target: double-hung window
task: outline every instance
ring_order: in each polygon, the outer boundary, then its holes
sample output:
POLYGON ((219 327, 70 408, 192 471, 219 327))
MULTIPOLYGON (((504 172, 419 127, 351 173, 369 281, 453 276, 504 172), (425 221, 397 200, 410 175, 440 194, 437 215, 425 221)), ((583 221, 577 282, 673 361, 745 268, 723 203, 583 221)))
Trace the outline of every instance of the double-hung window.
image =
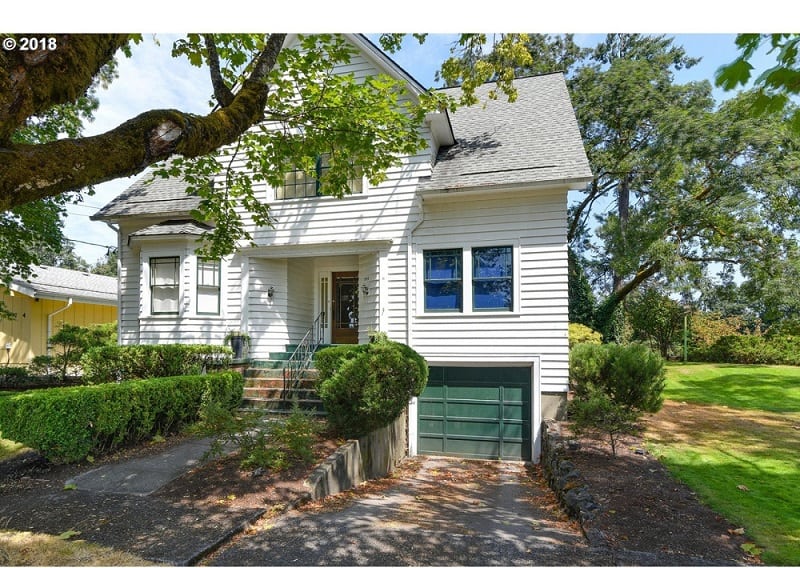
POLYGON ((174 256, 172 257, 158 257, 150 258, 150 280, 151 314, 179 314, 179 298, 180 290, 179 279, 180 257, 174 256))
POLYGON ((198 259, 197 268, 197 305, 196 310, 198 314, 209 314, 216 315, 220 314, 220 261, 206 261, 198 259))
POLYGON ((488 246, 429 250, 423 251, 424 273, 424 311, 428 313, 449 312, 480 313, 485 312, 514 312, 514 251, 512 246, 488 246))
POLYGON ((425 311, 462 311, 463 288, 462 281, 462 249, 441 249, 424 251, 424 271, 425 311))
POLYGON ((473 310, 478 311, 513 311, 513 252, 511 246, 499 246, 495 247, 472 248, 472 294, 473 310))
MULTIPOLYGON (((278 200, 313 197, 321 195, 321 189, 327 172, 330 168, 330 154, 321 154, 315 161, 314 170, 309 172, 301 169, 295 169, 286 173, 283 186, 277 189, 276 196, 278 200)), ((363 193, 363 182, 362 177, 358 175, 348 181, 348 188, 350 193, 363 193)))

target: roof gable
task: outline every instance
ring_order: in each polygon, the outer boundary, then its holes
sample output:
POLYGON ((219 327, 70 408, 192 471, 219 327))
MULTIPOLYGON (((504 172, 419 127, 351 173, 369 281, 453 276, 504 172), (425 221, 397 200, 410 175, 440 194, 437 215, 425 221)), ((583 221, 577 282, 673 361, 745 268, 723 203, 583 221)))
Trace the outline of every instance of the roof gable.
MULTIPOLYGON (((515 80, 519 98, 512 103, 502 99, 490 100, 487 93, 494 86, 486 83, 475 91, 481 103, 457 109, 451 116, 456 143, 439 151, 430 180, 422 184, 422 190, 450 190, 559 183, 577 187, 591 180, 592 175, 565 81, 561 72, 515 80)), ((443 92, 454 92, 452 88, 443 92)))

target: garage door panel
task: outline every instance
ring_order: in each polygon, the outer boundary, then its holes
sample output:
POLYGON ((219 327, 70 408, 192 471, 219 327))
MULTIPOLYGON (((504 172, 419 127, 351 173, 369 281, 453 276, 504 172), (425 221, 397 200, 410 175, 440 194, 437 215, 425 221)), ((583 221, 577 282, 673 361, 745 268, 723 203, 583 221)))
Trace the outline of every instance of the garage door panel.
POLYGON ((445 455, 444 442, 444 437, 432 437, 420 436, 418 443, 418 451, 422 454, 430 454, 445 455))
POLYGON ((446 454, 475 458, 485 458, 486 456, 499 455, 500 451, 500 444, 495 440, 485 440, 463 439, 456 438, 447 440, 447 449, 446 454))
MULTIPOLYGON (((444 403, 436 400, 425 400, 420 397, 419 408, 419 414, 422 416, 444 417, 444 403)), ((423 396, 428 397, 427 389, 423 395, 423 396)))
POLYGON ((504 423, 503 426, 502 431, 504 442, 518 441, 521 442, 524 437, 525 429, 523 424, 504 423))
POLYGON ((517 405, 504 405, 502 408, 503 414, 503 418, 507 420, 517 420, 521 421, 526 418, 524 415, 526 408, 524 405, 521 404, 517 405))
POLYGON ((478 439, 482 437, 491 438, 496 438, 500 436, 501 428, 499 421, 495 422, 471 421, 454 421, 448 420, 446 425, 448 437, 462 437, 478 439))
POLYGON ((491 387, 475 385, 467 385, 463 386, 447 384, 447 397, 449 401, 458 400, 483 401, 496 403, 501 401, 501 389, 498 387, 491 387))
POLYGON ((521 402, 525 401, 527 396, 529 399, 529 391, 522 386, 505 386, 503 389, 503 402, 521 402))
POLYGON ((450 420, 456 420, 468 418, 478 418, 499 420, 502 410, 500 406, 496 403, 492 404, 485 404, 481 402, 472 403, 464 402, 451 402, 448 400, 446 407, 447 418, 450 420))
POLYGON ((444 426, 444 419, 434 419, 427 418, 419 420, 419 434, 428 434, 441 435, 445 433, 444 426))
POLYGON ((428 386, 419 398, 418 415, 418 449, 420 453, 428 453, 492 459, 530 459, 531 435, 531 368, 515 367, 431 367, 428 386))

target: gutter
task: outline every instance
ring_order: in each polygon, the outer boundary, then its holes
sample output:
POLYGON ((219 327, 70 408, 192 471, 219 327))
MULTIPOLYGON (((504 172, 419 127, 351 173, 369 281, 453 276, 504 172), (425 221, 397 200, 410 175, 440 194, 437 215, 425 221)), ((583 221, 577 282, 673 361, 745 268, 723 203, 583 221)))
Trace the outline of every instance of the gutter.
POLYGON ((52 334, 52 318, 57 315, 65 311, 71 307, 73 303, 73 297, 68 297, 66 305, 47 315, 47 328, 46 343, 47 355, 50 355, 51 347, 50 343, 50 339, 52 334))

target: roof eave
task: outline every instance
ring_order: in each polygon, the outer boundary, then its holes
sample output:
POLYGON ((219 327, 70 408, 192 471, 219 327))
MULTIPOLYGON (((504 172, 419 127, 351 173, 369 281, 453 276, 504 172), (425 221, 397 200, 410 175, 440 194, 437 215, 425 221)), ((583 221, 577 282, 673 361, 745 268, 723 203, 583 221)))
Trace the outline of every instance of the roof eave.
POLYGON ((433 199, 442 198, 449 195, 467 193, 514 191, 527 190, 561 189, 570 190, 583 189, 588 182, 592 181, 593 177, 577 177, 549 180, 537 182, 523 182, 503 184, 488 185, 466 186, 443 188, 421 189, 417 191, 423 199, 433 199))
POLYGON ((45 292, 38 290, 34 287, 21 285, 18 283, 12 283, 10 289, 16 293, 22 294, 36 300, 44 300, 67 301, 71 298, 75 302, 113 306, 117 306, 117 297, 109 298, 96 296, 88 294, 84 291, 80 292, 59 294, 51 292, 45 292))

